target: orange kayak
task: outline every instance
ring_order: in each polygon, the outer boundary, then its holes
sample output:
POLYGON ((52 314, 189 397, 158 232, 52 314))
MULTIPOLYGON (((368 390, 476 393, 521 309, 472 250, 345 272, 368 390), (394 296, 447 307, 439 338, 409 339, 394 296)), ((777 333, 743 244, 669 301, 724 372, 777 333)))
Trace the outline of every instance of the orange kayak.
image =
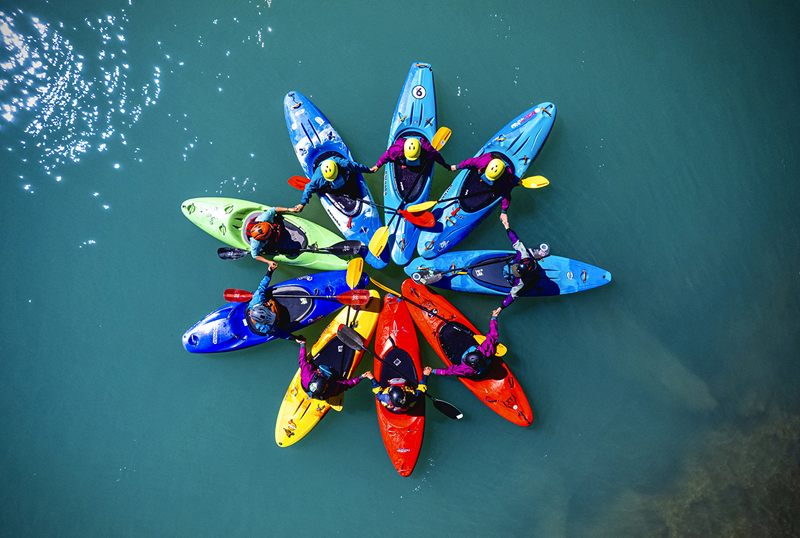
MULTIPOLYGON (((383 307, 379 317, 374 348, 376 356, 392 366, 390 367, 376 358, 374 362, 374 376, 384 387, 389 386, 389 380, 393 378, 404 378, 412 384, 418 383, 422 376, 422 367, 418 340, 412 319, 405 301, 391 294, 387 294, 384 299, 383 307)), ((425 419, 425 398, 423 397, 405 414, 392 413, 376 400, 378 419, 385 447, 396 469, 401 476, 410 476, 418 459, 423 439, 425 419)))
MULTIPOLYGON (((461 357, 468 347, 476 344, 475 336, 481 336, 480 332, 452 305, 446 299, 408 278, 402 285, 402 294, 405 299, 420 306, 408 305, 411 315, 418 328, 447 366, 460 362, 461 357)), ((462 383, 495 412, 510 421, 524 427, 532 423, 533 415, 530 405, 522 389, 508 367, 499 356, 495 356, 492 362, 491 370, 479 380, 459 377, 462 383)))

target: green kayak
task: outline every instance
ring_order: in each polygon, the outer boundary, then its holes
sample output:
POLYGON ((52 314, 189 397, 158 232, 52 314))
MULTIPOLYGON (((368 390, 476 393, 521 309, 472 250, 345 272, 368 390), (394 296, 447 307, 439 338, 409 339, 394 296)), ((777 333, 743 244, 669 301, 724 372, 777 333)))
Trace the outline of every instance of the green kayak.
MULTIPOLYGON (((335 255, 323 252, 306 252, 296 253, 297 249, 316 248, 324 248, 343 241, 340 236, 320 226, 292 214, 281 214, 275 219, 283 224, 283 230, 275 251, 263 250, 262 254, 271 257, 276 262, 313 268, 324 271, 346 269, 349 257, 335 255)), ((187 199, 181 206, 182 211, 185 216, 204 231, 233 247, 249 250, 250 246, 244 235, 244 230, 248 222, 262 213, 268 206, 237 199, 217 197, 187 199)))

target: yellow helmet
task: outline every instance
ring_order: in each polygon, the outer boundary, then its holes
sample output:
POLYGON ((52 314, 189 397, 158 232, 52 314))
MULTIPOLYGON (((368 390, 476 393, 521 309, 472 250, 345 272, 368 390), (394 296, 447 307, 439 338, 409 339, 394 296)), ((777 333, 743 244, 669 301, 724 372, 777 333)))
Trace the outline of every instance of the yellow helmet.
POLYGON ((322 162, 320 166, 322 173, 323 177, 328 181, 333 181, 338 175, 338 166, 333 160, 329 159, 322 162))
POLYGON ((485 172, 486 178, 492 181, 499 179, 505 170, 505 165, 503 161, 497 158, 493 158, 490 162, 487 167, 485 172))
POLYGON ((409 138, 405 141, 404 148, 404 155, 407 160, 412 161, 419 159, 421 151, 419 139, 415 138, 409 138))

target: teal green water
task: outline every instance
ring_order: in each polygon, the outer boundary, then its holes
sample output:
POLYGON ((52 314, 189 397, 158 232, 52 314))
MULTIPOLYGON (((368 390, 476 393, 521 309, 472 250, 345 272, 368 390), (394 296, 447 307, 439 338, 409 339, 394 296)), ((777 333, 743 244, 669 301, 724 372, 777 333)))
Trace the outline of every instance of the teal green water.
MULTIPOLYGON (((453 2, 143 2, 7 2, 0 10, 0 140, 2 229, 0 337, 0 536, 546 536, 794 536, 800 528, 800 372, 798 130, 800 123, 800 9, 796 2, 453 2), (501 317, 501 337, 511 350, 506 358, 534 407, 535 423, 526 430, 502 420, 454 379, 433 378, 430 392, 461 407, 467 418, 452 422, 430 407, 419 465, 408 479, 396 474, 382 444, 371 393, 362 385, 347 394, 344 412, 330 414, 301 442, 284 450, 274 443, 274 424, 282 397, 297 366, 297 344, 280 341, 224 355, 190 355, 181 347, 180 334, 223 302, 224 288, 255 289, 264 267, 250 260, 220 261, 216 242, 181 216, 180 203, 190 197, 219 195, 289 206, 300 197, 285 181, 301 171, 288 140, 281 102, 288 90, 301 91, 326 113, 360 162, 372 164, 385 149, 390 119, 409 66, 416 60, 433 64, 440 123, 454 132, 443 153, 450 163, 468 158, 507 121, 537 102, 552 101, 559 108, 555 128, 529 173, 547 176, 548 188, 515 193, 510 223, 528 242, 548 241, 554 254, 580 259, 613 272, 612 284, 573 296, 519 301, 501 317)), ((444 293, 484 331, 496 297, 444 293)), ((459 248, 493 248, 507 241, 494 215, 459 248)), ((369 275, 398 288, 404 274, 395 266, 369 275)), ((440 195, 455 175, 437 169, 432 194, 440 195)), ((331 224, 316 200, 302 216, 331 224)), ((304 269, 280 267, 276 279, 301 276, 304 269)), ((441 364, 426 343, 424 362, 441 364)), ((313 339, 325 325, 319 322, 304 332, 313 339)), ((371 176, 374 194, 380 199, 380 178, 371 176)))

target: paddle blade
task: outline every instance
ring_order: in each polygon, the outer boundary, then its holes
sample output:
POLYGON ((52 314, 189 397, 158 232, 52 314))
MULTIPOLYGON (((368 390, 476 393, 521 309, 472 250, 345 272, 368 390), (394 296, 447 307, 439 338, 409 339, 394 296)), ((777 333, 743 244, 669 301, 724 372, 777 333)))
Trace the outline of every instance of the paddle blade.
POLYGON ((434 398, 431 396, 429 396, 433 403, 436 408, 445 415, 449 418, 455 420, 463 418, 463 413, 457 408, 451 404, 445 401, 434 398))
POLYGON ((349 306, 365 306, 369 301, 371 297, 370 292, 364 289, 353 289, 336 296, 340 303, 349 306))
MULTIPOLYGON (((495 351, 494 355, 500 357, 504 356, 507 352, 507 348, 503 344, 499 343, 495 346, 495 351)), ((482 342, 487 338, 483 335, 477 334, 473 336, 475 340, 478 344, 484 343, 482 342)))
POLYGON ((372 277, 369 281, 377 287, 382 289, 388 293, 390 293, 398 297, 402 295, 397 292, 385 286, 378 282, 373 278, 372 277))
POLYGON ((549 180, 548 180, 542 176, 530 176, 522 179, 520 183, 523 187, 527 188, 532 189, 540 188, 549 185, 549 180))
POLYGON ((349 262, 346 277, 346 284, 352 289, 356 288, 360 281, 363 271, 363 267, 364 259, 359 257, 353 259, 349 262))
POLYGON ((224 292, 224 297, 226 301, 231 302, 248 302, 254 295, 250 292, 245 290, 235 289, 226 289, 224 292))
POLYGON ((369 245, 369 250, 376 258, 380 258, 381 254, 386 246, 388 241, 389 231, 388 226, 383 226, 378 229, 371 239, 369 245))
POLYGON ((356 350, 366 351, 361 336, 352 328, 341 324, 337 332, 338 338, 349 348, 356 350))
POLYGON ((412 213, 418 213, 430 210, 437 204, 437 201, 427 201, 429 202, 424 202, 412 205, 407 207, 405 211, 412 213))
POLYGON ((304 190, 306 185, 311 181, 309 179, 302 176, 293 176, 289 178, 288 183, 293 187, 300 190, 304 190))
POLYGON ((234 247, 220 247, 218 250, 218 255, 220 259, 227 260, 231 260, 240 259, 248 255, 250 251, 234 247))
POLYGON ((420 228, 429 228, 435 226, 436 220, 433 215, 433 214, 427 211, 414 213, 404 210, 400 210, 399 213, 403 217, 410 223, 420 228))
POLYGON ((361 241, 355 240, 346 240, 318 250, 328 252, 335 255, 352 256, 359 255, 364 245, 361 241))
POLYGON ((449 139, 452 132, 449 128, 445 127, 439 128, 430 144, 437 150, 437 151, 443 147, 449 139))

